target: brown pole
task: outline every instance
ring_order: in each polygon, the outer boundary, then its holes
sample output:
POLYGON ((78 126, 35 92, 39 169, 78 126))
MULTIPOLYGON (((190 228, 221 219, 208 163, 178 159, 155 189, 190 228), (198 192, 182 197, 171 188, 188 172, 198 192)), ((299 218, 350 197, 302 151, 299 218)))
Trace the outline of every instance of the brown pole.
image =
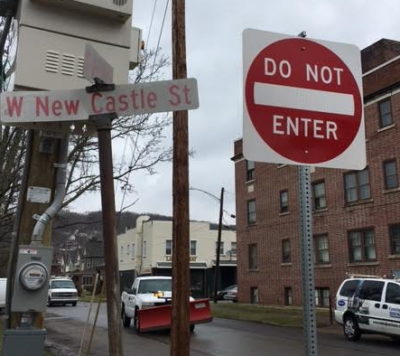
POLYGON ((116 114, 104 114, 93 116, 89 119, 96 124, 98 136, 100 171, 102 209, 103 229, 103 235, 105 267, 105 278, 107 305, 109 352, 109 356, 123 356, 121 336, 120 311, 119 278, 117 252, 117 247, 115 219, 115 202, 113 178, 112 152, 111 137, 111 123, 116 114))
POLYGON ((224 193, 224 189, 222 186, 220 196, 220 207, 219 216, 218 235, 217 239, 216 258, 216 263, 214 277, 214 303, 217 303, 217 294, 219 282, 219 275, 220 267, 219 269, 220 261, 220 254, 221 248, 220 250, 221 241, 222 227, 223 207, 224 193))
MULTIPOLYGON (((171 356, 186 356, 190 354, 189 313, 189 290, 190 286, 189 257, 189 206, 188 141, 188 111, 176 111, 173 115, 173 262, 172 270, 173 282, 172 315, 171 346, 171 356)), ((186 59, 185 30, 185 0, 173 0, 172 5, 173 79, 183 79, 187 78, 186 59)))

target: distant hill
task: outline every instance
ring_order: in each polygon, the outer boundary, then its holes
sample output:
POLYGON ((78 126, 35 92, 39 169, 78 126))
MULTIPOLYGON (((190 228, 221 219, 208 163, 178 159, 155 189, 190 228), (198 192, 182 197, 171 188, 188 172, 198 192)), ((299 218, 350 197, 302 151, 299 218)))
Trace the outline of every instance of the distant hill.
MULTIPOLYGON (((53 246, 57 247, 72 235, 75 235, 79 240, 80 236, 84 239, 95 236, 101 239, 102 237, 102 212, 98 211, 83 213, 72 212, 67 210, 64 210, 57 215, 53 222, 53 231, 52 238, 53 246)), ((128 212, 127 212, 117 213, 116 221, 117 223, 117 235, 126 231, 126 230, 135 228, 136 220, 139 215, 148 215, 155 220, 172 220, 172 217, 157 214, 128 212)))
MULTIPOLYGON (((75 235, 78 240, 84 240, 90 237, 97 237, 98 239, 102 239, 102 215, 101 211, 97 211, 85 213, 80 213, 64 210, 57 215, 53 222, 53 231, 52 238, 53 246, 57 248, 61 244, 72 235, 75 235)), ((173 217, 150 213, 138 213, 126 211, 128 212, 117 213, 117 234, 121 234, 127 230, 135 228, 137 218, 141 215, 146 215, 150 216, 152 220, 171 221, 173 217)), ((211 223, 210 228, 214 230, 218 229, 218 224, 211 223)), ((235 226, 225 226, 221 227, 225 230, 228 229, 234 230, 235 226)))

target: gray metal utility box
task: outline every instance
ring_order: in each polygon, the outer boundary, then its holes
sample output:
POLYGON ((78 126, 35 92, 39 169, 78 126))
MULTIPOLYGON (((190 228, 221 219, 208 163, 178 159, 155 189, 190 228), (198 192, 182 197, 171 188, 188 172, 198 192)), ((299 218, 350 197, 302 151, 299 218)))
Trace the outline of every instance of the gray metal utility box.
POLYGON ((43 353, 46 334, 46 329, 8 329, 4 331, 3 344, 3 349, 2 356, 42 356, 45 354, 43 353))

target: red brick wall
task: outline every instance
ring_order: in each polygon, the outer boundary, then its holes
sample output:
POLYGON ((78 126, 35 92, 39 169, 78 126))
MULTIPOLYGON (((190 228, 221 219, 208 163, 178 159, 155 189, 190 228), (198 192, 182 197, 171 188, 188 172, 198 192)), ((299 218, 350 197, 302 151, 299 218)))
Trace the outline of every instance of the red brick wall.
MULTIPOLYGON (((400 94, 392 94, 392 113, 394 120, 394 126, 379 131, 378 102, 365 105, 367 148, 367 159, 370 179, 371 199, 366 202, 350 206, 346 205, 344 197, 343 170, 318 168, 311 176, 312 181, 325 180, 327 207, 324 211, 313 214, 313 234, 328 234, 330 262, 327 266, 315 266, 315 287, 329 287, 333 298, 339 285, 348 273, 383 275, 390 275, 392 270, 400 270, 400 255, 390 256, 388 224, 400 223, 400 189, 386 191, 384 187, 383 174, 383 161, 396 158, 398 174, 400 178, 400 94), (374 228, 377 262, 353 264, 349 262, 348 230, 374 228)), ((293 291, 293 304, 301 304, 301 283, 299 229, 298 222, 299 218, 297 176, 297 167, 260 163, 255 163, 255 181, 246 182, 246 163, 242 155, 242 140, 237 140, 234 145, 237 225, 239 301, 250 302, 250 287, 258 287, 260 302, 268 304, 284 304, 284 287, 291 287, 293 291), (258 248, 258 267, 255 271, 248 268, 248 246, 252 243, 256 243, 258 248), (247 226, 247 202, 251 199, 256 199, 257 223, 252 226, 247 226), (289 199, 289 213, 280 214, 279 199, 279 191, 288 189, 289 199), (291 243, 291 264, 282 264, 282 240, 289 238, 291 243), (248 191, 252 185, 255 191, 248 191)), ((363 86, 369 96, 376 94, 382 95, 382 89, 395 83, 387 70, 400 66, 399 62, 375 71, 373 77, 367 76, 363 86)), ((379 63, 378 59, 374 58, 375 63, 379 63)), ((368 47, 369 53, 374 52, 368 47)))

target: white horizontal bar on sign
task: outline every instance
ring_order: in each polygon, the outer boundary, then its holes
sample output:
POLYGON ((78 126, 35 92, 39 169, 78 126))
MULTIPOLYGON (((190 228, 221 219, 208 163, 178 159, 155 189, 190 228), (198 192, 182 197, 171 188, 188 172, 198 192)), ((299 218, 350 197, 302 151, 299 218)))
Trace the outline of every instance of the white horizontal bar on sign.
POLYGON ((337 114, 350 115, 354 115, 354 99, 352 95, 348 94, 311 89, 256 82, 254 84, 254 98, 255 104, 305 110, 337 114))

